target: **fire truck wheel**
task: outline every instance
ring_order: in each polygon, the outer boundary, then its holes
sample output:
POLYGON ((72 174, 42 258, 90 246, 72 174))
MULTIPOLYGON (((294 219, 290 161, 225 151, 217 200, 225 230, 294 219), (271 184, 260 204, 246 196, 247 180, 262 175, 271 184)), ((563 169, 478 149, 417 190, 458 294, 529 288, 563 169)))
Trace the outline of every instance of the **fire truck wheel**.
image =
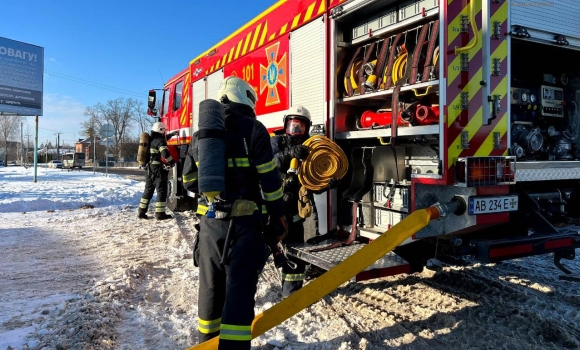
POLYGON ((167 201, 166 199, 167 208, 174 212, 193 211, 197 209, 197 200, 188 196, 184 196, 181 198, 176 197, 172 192, 172 188, 171 177, 167 183, 167 201))

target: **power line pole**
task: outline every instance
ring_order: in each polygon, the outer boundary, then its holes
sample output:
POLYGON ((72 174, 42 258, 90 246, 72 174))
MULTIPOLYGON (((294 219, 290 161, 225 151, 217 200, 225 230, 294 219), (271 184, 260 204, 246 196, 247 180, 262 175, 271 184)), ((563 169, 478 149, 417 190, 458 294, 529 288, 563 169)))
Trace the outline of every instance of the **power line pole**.
POLYGON ((60 160, 60 145, 59 147, 60 141, 60 134, 62 133, 55 133, 55 134, 57 137, 57 160, 60 160))
POLYGON ((28 134, 27 137, 26 151, 26 155, 25 157, 27 164, 28 162, 28 154, 30 146, 30 134, 28 134))

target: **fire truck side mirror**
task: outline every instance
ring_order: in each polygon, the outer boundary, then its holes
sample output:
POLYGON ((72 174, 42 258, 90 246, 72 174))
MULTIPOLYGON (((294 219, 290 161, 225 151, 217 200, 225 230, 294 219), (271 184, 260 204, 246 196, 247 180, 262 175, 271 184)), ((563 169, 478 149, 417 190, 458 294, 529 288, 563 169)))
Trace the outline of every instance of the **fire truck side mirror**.
POLYGON ((156 106, 156 91, 154 90, 149 90, 148 101, 148 115, 155 116, 157 115, 157 112, 155 108, 156 106))

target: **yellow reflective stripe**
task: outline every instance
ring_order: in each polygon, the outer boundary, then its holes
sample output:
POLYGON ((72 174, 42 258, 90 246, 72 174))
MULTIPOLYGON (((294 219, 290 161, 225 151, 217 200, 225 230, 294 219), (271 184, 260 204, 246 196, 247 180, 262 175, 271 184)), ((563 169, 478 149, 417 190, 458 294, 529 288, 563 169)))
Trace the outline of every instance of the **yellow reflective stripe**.
POLYGON ((161 164, 161 162, 159 161, 154 161, 150 162, 150 164, 161 164))
POLYGON ((198 330, 202 333, 207 334, 219 331, 220 329, 221 322, 221 318, 217 319, 208 321, 200 319, 198 319, 198 330))
POLYGON ((196 213, 198 214, 205 215, 207 212, 209 208, 206 206, 199 204, 198 205, 196 213))
POLYGON ((165 212, 165 210, 166 202, 156 202, 155 205, 155 211, 156 213, 161 212, 165 212))
POLYGON ((167 160, 165 161, 169 161, 168 162, 173 160, 172 156, 167 157, 169 158, 164 158, 167 160))
POLYGON ((267 208, 264 204, 262 207, 262 214, 266 214, 268 213, 267 210, 267 208))
POLYGON ((195 162, 196 166, 200 167, 199 166, 199 162, 197 161, 195 162))
POLYGON ((252 341, 251 329, 250 325, 239 326, 241 325, 234 325, 222 324, 220 330, 220 339, 232 340, 239 341, 252 341))
MULTIPOLYGON (((248 167, 250 166, 249 159, 247 158, 235 158, 235 163, 237 167, 248 167)), ((234 166, 232 158, 228 159, 228 167, 232 167, 234 166)))
POLYGON ((164 150, 166 150, 169 148, 166 146, 160 146, 159 149, 160 152, 164 150))
POLYGON ((183 177, 183 182, 186 183, 193 182, 191 181, 196 181, 198 178, 198 173, 196 172, 189 174, 184 174, 183 177))
POLYGON ((272 160, 266 163, 259 165, 256 166, 257 171, 262 174, 273 170, 276 169, 276 164, 273 158, 272 160))
POLYGON ((279 189, 273 192, 263 192, 265 200, 268 201, 274 201, 279 199, 283 197, 283 193, 282 188, 281 186, 279 189))
POLYGON ((305 278, 305 274, 282 274, 282 277, 284 281, 288 282, 292 282, 303 281, 305 278))
POLYGON ((160 153, 160 151, 156 149, 152 148, 150 148, 150 153, 160 153))

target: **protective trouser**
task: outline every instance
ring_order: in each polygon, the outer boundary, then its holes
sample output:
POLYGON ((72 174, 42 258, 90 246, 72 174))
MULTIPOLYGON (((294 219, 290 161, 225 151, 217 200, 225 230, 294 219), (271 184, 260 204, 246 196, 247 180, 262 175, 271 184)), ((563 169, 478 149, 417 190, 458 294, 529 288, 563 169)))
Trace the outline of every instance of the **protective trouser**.
MULTIPOLYGON (((289 260, 296 264, 296 268, 294 269, 287 264, 284 264, 282 268, 282 291, 283 297, 287 297, 292 293, 302 288, 305 277, 306 264, 302 261, 291 256, 288 256, 289 260)), ((296 216, 292 217, 286 217, 288 225, 288 235, 284 240, 283 244, 292 243, 304 243, 304 227, 303 225, 305 220, 296 216)))
POLYGON ((200 344, 219 335, 219 349, 251 349, 251 325, 255 316, 254 310, 258 279, 265 265, 269 252, 262 237, 259 216, 254 215, 234 218, 233 229, 234 238, 231 243, 227 266, 220 263, 230 220, 209 219, 205 216, 200 217, 200 230, 195 254, 199 267, 198 330, 200 344))
POLYGON ((160 169, 152 169, 148 167, 145 187, 139 206, 139 212, 145 213, 148 211, 148 207, 155 190, 157 194, 155 206, 155 213, 165 213, 167 194, 168 171, 160 169))

